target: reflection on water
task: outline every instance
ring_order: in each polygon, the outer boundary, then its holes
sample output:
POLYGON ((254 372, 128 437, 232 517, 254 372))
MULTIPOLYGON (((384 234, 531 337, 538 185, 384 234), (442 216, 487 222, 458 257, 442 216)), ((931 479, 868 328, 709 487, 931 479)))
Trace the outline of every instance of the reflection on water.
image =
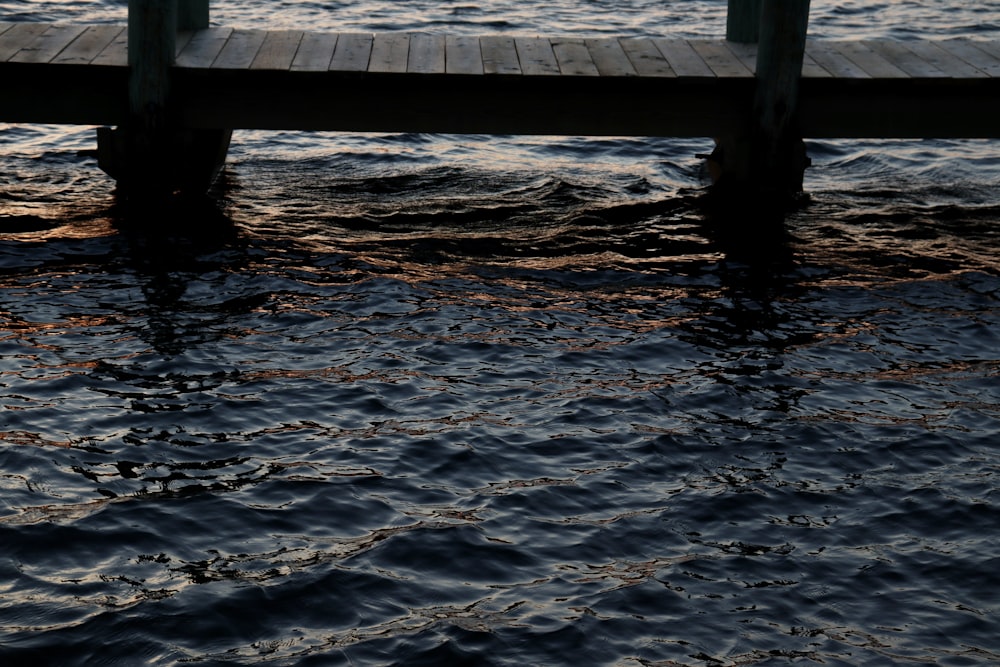
POLYGON ((309 664, 562 664, 582 659, 603 664, 755 664, 794 658, 834 664, 886 661, 989 662, 997 658, 990 592, 997 584, 990 532, 968 528, 996 524, 994 440, 998 429, 995 210, 900 203, 883 216, 845 206, 853 194, 818 193, 814 204, 791 218, 783 246, 763 255, 737 251, 702 219, 691 197, 670 197, 647 183, 635 202, 587 173, 554 176, 419 167, 375 178, 286 166, 301 179, 275 169, 234 173, 218 204, 167 212, 221 233, 200 238, 123 222, 114 207, 2 236, 2 503, 5 657, 80 665, 106 661, 309 664), (98 636, 127 636, 126 643, 94 643, 98 636))
MULTIPOLYGON (((790 217, 783 236, 762 239, 726 233, 707 221, 697 206, 705 141, 673 140, 242 133, 236 137, 225 181, 213 201, 155 212, 157 227, 121 209, 91 156, 93 129, 2 126, 0 136, 0 437, 0 664, 538 665, 991 664, 1000 662, 995 620, 998 404, 998 165, 995 141, 811 142, 810 204, 790 217)), ((390 27, 522 32, 638 30, 717 35, 725 3, 692 1, 663 6, 604 4, 490 6, 219 2, 211 9, 219 21, 339 29, 390 27)), ((997 5, 839 3, 814 7, 814 35, 994 34, 997 5)), ((32 2, 32 17, 48 20, 111 18, 124 4, 32 2)), ((8 17, 29 11, 23 3, 5 3, 8 17)))

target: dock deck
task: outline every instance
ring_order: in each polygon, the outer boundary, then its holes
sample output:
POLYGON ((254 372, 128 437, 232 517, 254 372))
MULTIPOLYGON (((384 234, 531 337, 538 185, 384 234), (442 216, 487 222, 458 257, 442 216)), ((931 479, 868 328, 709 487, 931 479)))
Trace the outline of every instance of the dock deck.
MULTIPOLYGON (((756 46, 718 39, 688 40, 663 37, 597 38, 445 35, 420 33, 369 34, 212 28, 179 34, 171 87, 179 122, 185 127, 351 131, 395 131, 502 134, 718 136, 741 126, 753 101, 756 46)), ((1000 42, 956 39, 936 41, 808 41, 798 108, 804 137, 961 137, 1000 138, 1000 42)), ((30 23, 0 23, 0 122, 120 125, 129 113, 126 26, 30 23)))

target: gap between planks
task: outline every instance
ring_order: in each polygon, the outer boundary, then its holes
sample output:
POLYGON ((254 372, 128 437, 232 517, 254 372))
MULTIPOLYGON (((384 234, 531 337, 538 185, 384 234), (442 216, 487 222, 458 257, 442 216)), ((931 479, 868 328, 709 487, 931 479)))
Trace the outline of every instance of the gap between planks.
MULTIPOLYGON (((178 67, 296 71, 407 72, 417 74, 510 74, 538 76, 752 78, 756 59, 756 46, 711 39, 690 40, 641 37, 586 38, 491 35, 477 37, 431 33, 319 33, 297 30, 255 30, 224 28, 212 28, 178 34, 178 67)), ((803 64, 804 78, 884 79, 979 79, 1000 77, 1000 44, 966 39, 909 42, 881 40, 817 40, 809 38, 803 64)), ((0 62, 121 66, 127 64, 127 35, 124 26, 109 24, 85 25, 0 22, 0 62)))

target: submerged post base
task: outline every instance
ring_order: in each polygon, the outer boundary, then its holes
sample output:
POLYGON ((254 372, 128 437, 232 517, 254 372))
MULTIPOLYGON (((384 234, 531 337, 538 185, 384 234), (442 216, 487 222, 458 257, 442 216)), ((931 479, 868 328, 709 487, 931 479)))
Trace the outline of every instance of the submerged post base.
POLYGON ((230 129, 184 129, 172 130, 155 135, 134 131, 127 126, 118 128, 98 127, 98 166, 117 181, 119 192, 130 198, 153 197, 176 194, 200 195, 205 193, 215 181, 223 168, 232 133, 230 129))
POLYGON ((727 212, 746 218, 751 211, 758 211, 762 216, 783 218, 784 213, 799 207, 807 198, 803 193, 804 172, 812 164, 802 139, 791 139, 771 148, 770 152, 748 135, 716 139, 716 145, 712 153, 706 157, 706 166, 712 182, 707 199, 721 216, 728 217, 727 212))

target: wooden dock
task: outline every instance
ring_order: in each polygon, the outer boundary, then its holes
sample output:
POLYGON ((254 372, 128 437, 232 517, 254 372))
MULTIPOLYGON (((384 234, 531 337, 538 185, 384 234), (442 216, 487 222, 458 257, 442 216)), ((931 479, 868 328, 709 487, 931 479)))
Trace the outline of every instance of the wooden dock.
MULTIPOLYGON (((171 85, 174 120, 182 127, 349 131, 589 135, 715 136, 739 129, 753 105, 756 46, 719 39, 689 40, 658 37, 597 38, 407 33, 372 34, 253 30, 214 27, 178 33, 171 85)), ((799 126, 803 137, 957 137, 1000 138, 1000 42, 954 39, 937 41, 807 41, 798 101, 799 126)), ((33 23, 0 23, 0 122, 122 125, 129 116, 128 36, 126 25, 72 25, 33 23)))

